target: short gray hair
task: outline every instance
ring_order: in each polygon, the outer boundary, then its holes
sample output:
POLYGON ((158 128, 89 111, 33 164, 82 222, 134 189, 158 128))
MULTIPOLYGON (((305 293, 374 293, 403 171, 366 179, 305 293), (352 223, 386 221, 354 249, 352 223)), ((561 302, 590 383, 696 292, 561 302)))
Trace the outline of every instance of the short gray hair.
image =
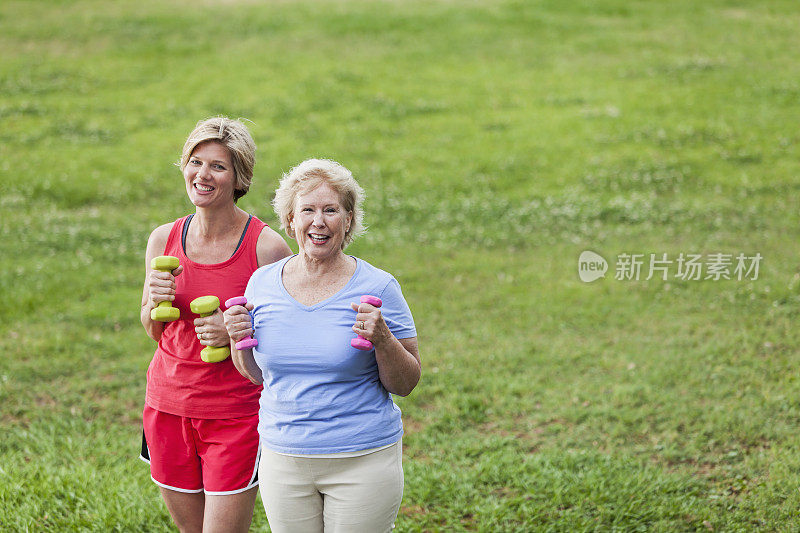
POLYGON ((366 229, 363 223, 363 203, 365 196, 364 190, 357 182, 349 170, 335 161, 324 159, 309 159, 302 162, 283 175, 272 203, 275 212, 280 222, 280 226, 290 238, 297 239, 290 225, 291 215, 294 210, 297 197, 313 190, 323 183, 327 183, 337 192, 343 208, 352 215, 352 221, 344 237, 342 249, 349 245, 355 237, 364 233, 366 229))

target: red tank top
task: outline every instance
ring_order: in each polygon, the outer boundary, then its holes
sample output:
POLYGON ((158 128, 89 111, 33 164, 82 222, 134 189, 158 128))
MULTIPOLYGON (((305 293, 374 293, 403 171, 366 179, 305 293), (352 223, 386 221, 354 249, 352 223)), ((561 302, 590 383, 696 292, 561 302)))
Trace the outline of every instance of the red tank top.
POLYGON ((258 267, 256 246, 260 233, 266 225, 255 217, 251 219, 242 241, 232 257, 222 263, 212 264, 194 263, 185 254, 180 239, 186 216, 174 222, 163 254, 177 257, 185 269, 176 278, 176 296, 172 305, 180 310, 180 318, 166 324, 147 373, 146 403, 154 409, 176 415, 194 418, 232 418, 252 415, 258 412, 261 386, 252 383, 237 371, 230 358, 218 363, 204 363, 199 356, 203 346, 198 342, 193 322, 199 315, 192 313, 189 306, 191 301, 199 296, 212 295, 218 296, 224 312, 224 301, 232 297, 243 295, 250 276, 258 267))

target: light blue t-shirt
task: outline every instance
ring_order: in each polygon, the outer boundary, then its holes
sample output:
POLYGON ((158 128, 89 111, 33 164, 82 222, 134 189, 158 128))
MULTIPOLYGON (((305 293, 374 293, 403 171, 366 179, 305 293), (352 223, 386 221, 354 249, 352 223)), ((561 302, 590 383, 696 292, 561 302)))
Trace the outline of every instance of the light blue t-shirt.
POLYGON ((391 444, 399 440, 403 433, 400 410, 380 381, 374 351, 364 351, 351 347, 350 341, 357 336, 352 330, 356 314, 350 307, 351 302, 359 303, 361 295, 374 295, 382 300, 382 316, 394 336, 399 339, 417 336, 413 319, 398 282, 389 274, 356 257, 356 271, 345 287, 333 296, 313 306, 302 305, 289 295, 282 282, 282 271, 289 257, 254 271, 244 294, 254 306, 253 317, 258 345, 252 353, 262 372, 264 388, 260 399, 259 432, 262 445, 277 453, 300 454, 324 454, 359 451, 391 444))

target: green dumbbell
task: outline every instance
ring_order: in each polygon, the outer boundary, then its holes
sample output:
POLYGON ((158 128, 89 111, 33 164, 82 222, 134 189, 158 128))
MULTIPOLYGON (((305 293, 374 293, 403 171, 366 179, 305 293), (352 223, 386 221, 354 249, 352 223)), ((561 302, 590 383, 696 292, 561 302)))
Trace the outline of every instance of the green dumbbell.
MULTIPOLYGON (((151 311, 151 319, 155 321, 167 322, 176 320, 180 318, 180 310, 172 306, 171 301, 161 301, 151 311)), ((159 256, 152 259, 151 264, 151 269, 166 272, 170 272, 179 266, 179 261, 177 257, 171 256, 159 256)))
MULTIPOLYGON (((218 297, 212 295, 199 297, 193 300, 190 304, 191 311, 198 314, 202 317, 210 316, 220 306, 220 302, 218 297)), ((211 363, 219 362, 224 360, 230 356, 230 350, 229 346, 218 347, 206 346, 201 352, 201 359, 206 362, 211 363)))

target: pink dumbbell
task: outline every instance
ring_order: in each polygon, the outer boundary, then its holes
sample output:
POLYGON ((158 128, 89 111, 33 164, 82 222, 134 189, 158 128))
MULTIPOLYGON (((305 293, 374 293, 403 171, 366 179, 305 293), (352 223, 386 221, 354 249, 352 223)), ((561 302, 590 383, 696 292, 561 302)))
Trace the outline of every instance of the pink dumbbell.
MULTIPOLYGON (((235 348, 238 350, 243 350, 247 349, 252 348, 258 345, 258 340, 250 336, 235 343, 235 348)), ((247 302, 244 296, 236 297, 228 299, 225 303, 226 308, 229 308, 233 306, 238 305, 244 306, 247 302)))
MULTIPOLYGON (((368 340, 359 335, 358 337, 351 340, 351 346, 358 349, 368 351, 373 349, 373 344, 368 340)), ((365 295, 360 298, 361 303, 367 303, 376 307, 380 308, 382 306, 382 302, 378 297, 367 295, 365 295)))

